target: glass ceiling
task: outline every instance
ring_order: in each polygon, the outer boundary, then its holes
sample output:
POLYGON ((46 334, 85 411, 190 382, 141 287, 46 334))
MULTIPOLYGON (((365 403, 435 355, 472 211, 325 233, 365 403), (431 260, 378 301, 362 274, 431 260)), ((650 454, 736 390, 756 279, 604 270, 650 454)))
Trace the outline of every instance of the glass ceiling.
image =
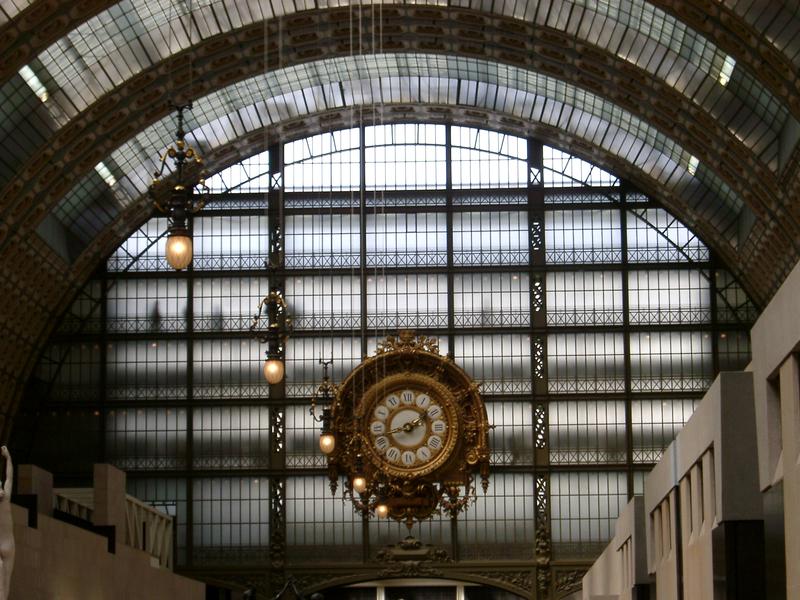
MULTIPOLYGON (((778 139, 790 116, 787 109, 749 73, 740 67, 708 39, 665 12, 641 0, 622 2, 590 2, 586 0, 525 1, 488 3, 477 0, 466 0, 453 5, 492 13, 555 29, 584 42, 595 45, 642 69, 669 85, 707 111, 774 171, 778 168, 778 139)), ((178 4, 169 0, 125 0, 91 18, 45 50, 30 66, 50 92, 46 104, 58 129, 101 97, 138 73, 190 46, 190 34, 195 42, 280 15, 329 6, 347 5, 348 1, 316 3, 304 0, 264 3, 253 0, 208 0, 194 2, 192 32, 188 28, 185 3, 178 4)), ((24 82, 17 79, 10 85, 23 86, 24 82)), ((4 97, 12 97, 12 90, 5 90, 4 97)), ((380 5, 372 5, 372 10, 380 11, 380 5)))
MULTIPOLYGON (((696 207, 720 230, 733 239, 738 218, 743 208, 742 200, 717 176, 701 164, 690 169, 691 155, 675 142, 639 118, 596 95, 546 75, 472 58, 422 54, 385 54, 334 58, 298 65, 250 78, 196 100, 187 122, 188 138, 204 154, 272 123, 321 111, 367 104, 400 103, 424 103, 478 107, 555 127, 566 131, 634 165, 667 189, 680 193, 687 203, 696 207)), ((61 201, 55 212, 57 218, 86 244, 123 208, 146 191, 158 156, 172 141, 174 126, 172 114, 150 126, 110 154, 104 163, 117 180, 112 185, 93 170, 61 201)))
POLYGON ((764 38, 796 65, 800 68, 800 40, 797 35, 800 18, 800 12, 794 0, 771 0, 767 2, 760 0, 720 0, 723 4, 755 29, 763 33, 764 38))

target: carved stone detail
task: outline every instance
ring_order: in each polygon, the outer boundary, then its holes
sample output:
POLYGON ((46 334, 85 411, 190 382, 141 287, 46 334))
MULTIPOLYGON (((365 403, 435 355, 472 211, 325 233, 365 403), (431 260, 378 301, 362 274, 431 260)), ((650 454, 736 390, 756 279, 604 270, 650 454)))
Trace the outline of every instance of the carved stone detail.
POLYGON ((453 562, 446 551, 431 544, 423 544, 412 536, 408 536, 398 544, 386 546, 376 554, 376 561, 387 566, 379 574, 384 577, 442 576, 442 571, 433 565, 453 562))
POLYGON ((476 572, 474 575, 489 581, 495 581, 503 584, 507 587, 513 587, 527 595, 534 589, 534 576, 532 570, 524 570, 522 571, 484 571, 476 572))
POLYGON ((588 569, 574 569, 572 570, 555 572, 555 581, 554 588, 556 592, 563 593, 572 592, 581 587, 581 582, 583 577, 586 573, 588 569))

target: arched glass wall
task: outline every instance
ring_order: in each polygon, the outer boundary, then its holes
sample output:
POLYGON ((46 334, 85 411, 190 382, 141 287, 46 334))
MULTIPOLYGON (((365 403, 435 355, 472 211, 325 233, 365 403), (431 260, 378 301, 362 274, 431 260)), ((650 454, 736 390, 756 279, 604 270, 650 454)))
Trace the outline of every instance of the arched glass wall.
POLYGON ((316 560, 363 563, 407 534, 401 524, 363 520, 328 489, 307 400, 322 378, 320 359, 333 359, 333 379, 338 382, 388 334, 407 327, 439 338, 441 347, 481 383, 490 419, 493 470, 489 492, 456 521, 438 517, 414 527, 413 534, 461 561, 479 559, 520 561, 531 566, 543 550, 551 560, 590 558, 611 538, 614 518, 680 428, 718 371, 743 367, 749 360, 748 330, 756 311, 729 273, 682 223, 626 182, 578 158, 538 142, 471 128, 430 124, 356 127, 276 146, 208 179, 214 193, 206 209, 194 218, 195 258, 191 270, 174 274, 163 259, 165 220, 153 217, 118 248, 72 304, 40 360, 15 428, 17 450, 70 484, 84 481, 92 462, 107 461, 127 470, 130 492, 177 515, 179 562, 186 568, 227 565, 268 567, 280 553, 287 565, 316 560), (261 377, 262 349, 246 332, 259 299, 276 283, 283 285, 296 328, 286 347, 286 385, 270 388, 261 377), (270 281, 264 267, 270 231, 281 223, 286 261, 277 281, 270 281), (61 452, 68 440, 74 452, 61 452))

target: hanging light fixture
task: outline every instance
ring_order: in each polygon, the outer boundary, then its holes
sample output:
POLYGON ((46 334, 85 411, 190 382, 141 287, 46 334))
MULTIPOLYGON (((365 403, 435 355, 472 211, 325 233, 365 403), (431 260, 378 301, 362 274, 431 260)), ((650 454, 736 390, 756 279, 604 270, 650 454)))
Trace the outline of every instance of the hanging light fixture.
POLYGON ((336 392, 336 387, 331 383, 328 371, 328 368, 332 361, 324 361, 320 359, 319 363, 323 365, 323 377, 322 382, 312 396, 309 412, 316 422, 321 423, 321 428, 319 442, 320 449, 324 454, 329 455, 335 448, 336 440, 331 429, 331 411, 330 407, 336 392), (316 415, 316 405, 318 401, 326 405, 322 410, 321 416, 316 415))
POLYGON ((154 173, 154 177, 149 190, 149 194, 158 210, 167 215, 168 221, 166 252, 166 259, 169 265, 176 270, 186 269, 192 261, 193 253, 192 237, 187 222, 189 215, 200 211, 206 202, 201 195, 209 192, 205 182, 205 172, 202 167, 204 159, 185 141, 184 120, 183 111, 192 109, 192 102, 185 105, 173 106, 177 112, 178 125, 175 144, 169 147, 160 160, 160 169, 154 173), (172 171, 169 181, 170 188, 168 192, 161 191, 166 184, 164 177, 172 171), (172 163, 171 168, 167 166, 170 159, 172 163))
MULTIPOLYGON (((292 330, 292 319, 281 289, 273 285, 269 292, 260 302, 249 329, 254 338, 266 346, 263 374, 266 381, 270 384, 276 384, 282 382, 285 372, 284 358, 285 342, 292 330)), ((276 226, 271 233, 270 242, 270 258, 266 261, 270 280, 274 281, 282 253, 281 228, 276 226)))

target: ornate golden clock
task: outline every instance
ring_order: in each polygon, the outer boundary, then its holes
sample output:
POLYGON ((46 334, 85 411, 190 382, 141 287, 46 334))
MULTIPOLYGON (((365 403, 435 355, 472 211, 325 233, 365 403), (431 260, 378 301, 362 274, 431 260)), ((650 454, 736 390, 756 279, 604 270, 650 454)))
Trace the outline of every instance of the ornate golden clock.
POLYGON ((376 355, 367 359, 353 370, 338 388, 330 415, 329 432, 335 439, 335 446, 327 458, 332 491, 336 490, 340 476, 345 475, 345 494, 350 496, 358 510, 405 521, 407 525, 441 511, 456 515, 475 498, 475 474, 480 475, 484 492, 488 487, 489 448, 486 410, 475 382, 450 359, 439 354, 436 340, 402 331, 399 337, 390 336, 379 347, 376 355))

